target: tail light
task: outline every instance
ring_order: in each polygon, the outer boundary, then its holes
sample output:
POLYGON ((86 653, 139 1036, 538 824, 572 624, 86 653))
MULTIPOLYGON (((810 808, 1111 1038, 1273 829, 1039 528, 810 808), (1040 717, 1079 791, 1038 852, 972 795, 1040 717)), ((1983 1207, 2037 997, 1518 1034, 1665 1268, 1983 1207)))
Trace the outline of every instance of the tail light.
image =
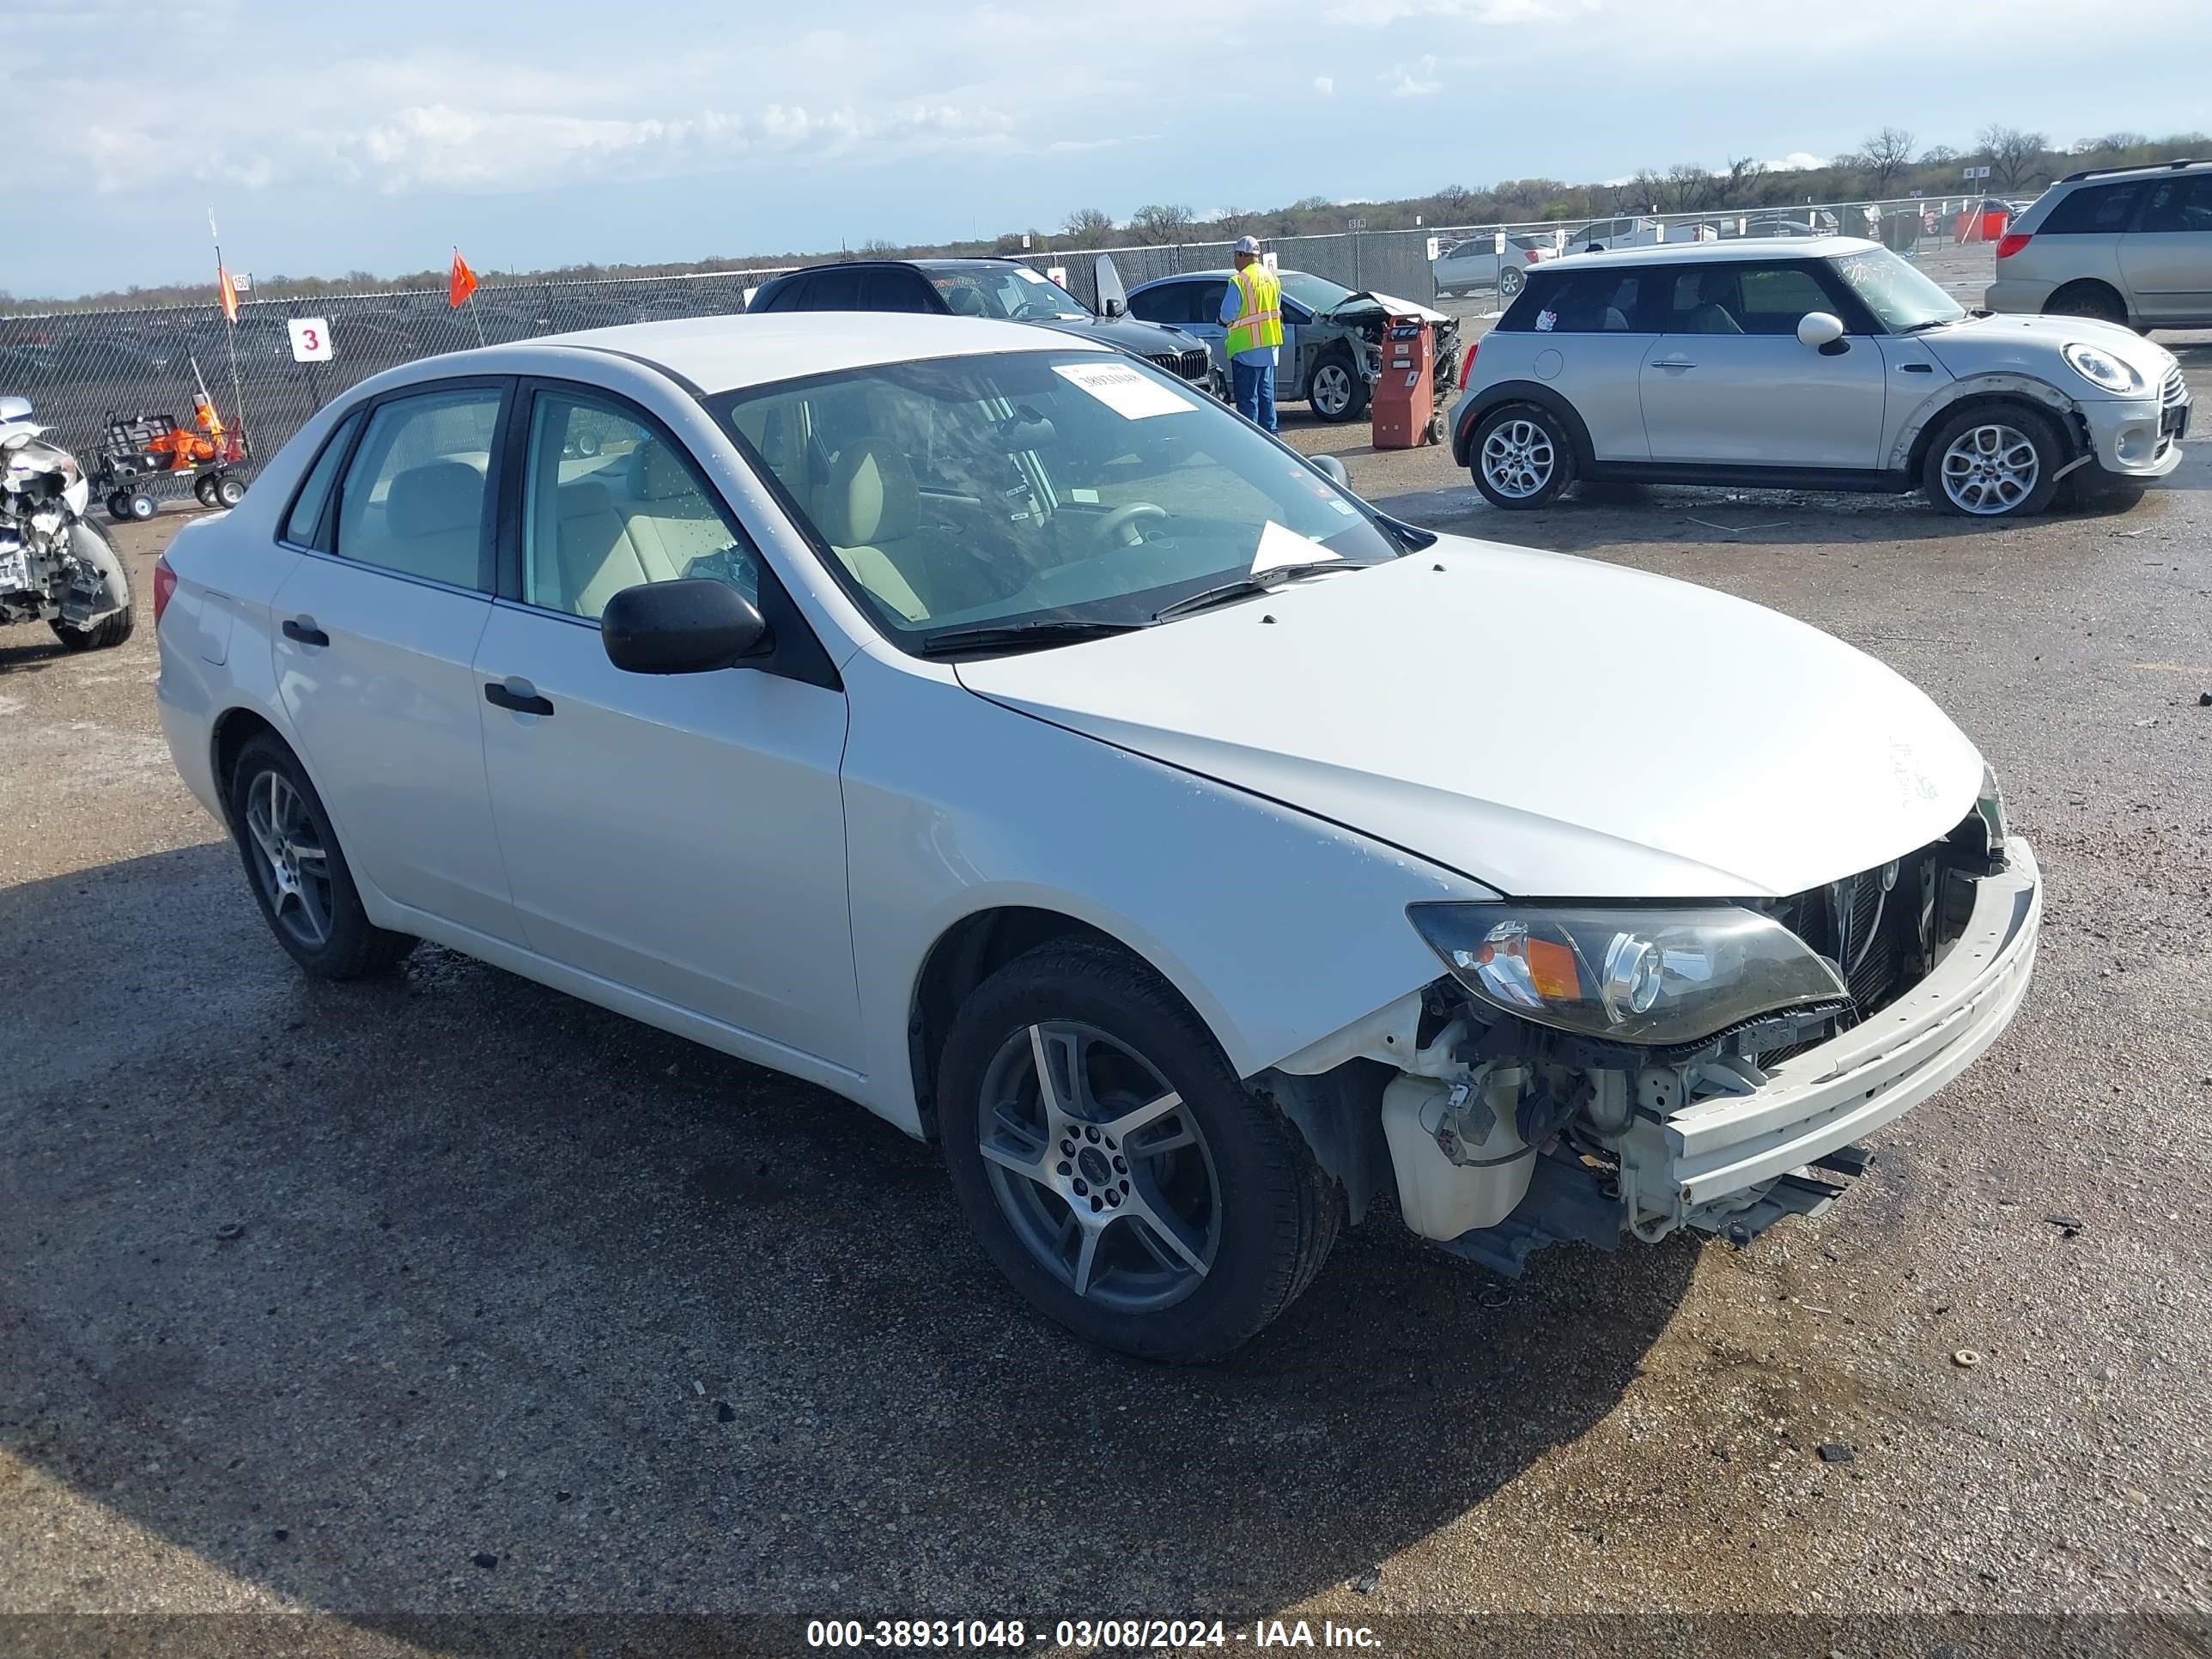
POLYGON ((1475 363, 1480 343, 1479 340, 1469 344, 1464 355, 1459 382, 1460 386, 1463 389, 1472 385, 1472 373, 1475 363))
POLYGON ((163 614, 177 586, 178 576, 164 556, 157 562, 154 572, 153 592, 155 626, 158 629, 163 614))
POLYGON ((2003 234, 1996 245, 1996 258, 2001 260, 2008 258, 2023 249, 2032 240, 2032 234, 2013 232, 2003 234))

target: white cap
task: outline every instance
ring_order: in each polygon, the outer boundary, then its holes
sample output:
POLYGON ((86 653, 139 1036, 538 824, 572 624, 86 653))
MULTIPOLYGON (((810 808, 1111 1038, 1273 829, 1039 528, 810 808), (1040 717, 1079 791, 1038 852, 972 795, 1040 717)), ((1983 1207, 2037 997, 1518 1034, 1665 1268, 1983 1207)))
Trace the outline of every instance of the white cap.
POLYGON ((1259 255, 1261 251, 1260 242, 1255 237, 1248 234, 1239 238, 1234 245, 1233 252, 1239 254, 1259 255))

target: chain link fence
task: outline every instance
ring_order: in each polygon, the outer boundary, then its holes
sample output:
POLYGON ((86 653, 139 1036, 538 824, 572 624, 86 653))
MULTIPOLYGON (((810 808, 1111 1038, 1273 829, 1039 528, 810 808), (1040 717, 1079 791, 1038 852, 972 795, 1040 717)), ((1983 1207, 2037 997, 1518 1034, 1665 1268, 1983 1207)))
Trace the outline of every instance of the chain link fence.
MULTIPOLYGON (((151 414, 187 421, 203 382, 227 422, 243 428, 249 450, 246 476, 337 392, 398 363, 487 343, 629 323, 742 313, 747 292, 785 267, 676 276, 485 285, 458 312, 441 289, 242 302, 234 332, 214 305, 0 316, 0 393, 27 396, 57 436, 89 464, 109 421, 151 414), (294 362, 288 320, 319 316, 328 323, 334 360, 325 365, 294 362), (231 391, 233 346, 240 392, 231 391)), ((1459 241, 1504 235, 1533 237, 1567 252, 1577 234, 1604 225, 1614 244, 1822 232, 1872 237, 1909 256, 1990 232, 1979 196, 1656 215, 1621 215, 1603 222, 1496 224, 1268 238, 1280 267, 1429 305, 1438 297, 1431 259, 1459 241)), ((1038 271, 1060 270, 1073 294, 1096 309, 1097 258, 1109 254, 1126 289, 1155 278, 1230 267, 1228 240, 1023 254, 1038 271)), ((1499 301, 1494 288, 1459 290, 1478 312, 1499 301)), ((167 493, 189 489, 190 474, 179 474, 167 493)))

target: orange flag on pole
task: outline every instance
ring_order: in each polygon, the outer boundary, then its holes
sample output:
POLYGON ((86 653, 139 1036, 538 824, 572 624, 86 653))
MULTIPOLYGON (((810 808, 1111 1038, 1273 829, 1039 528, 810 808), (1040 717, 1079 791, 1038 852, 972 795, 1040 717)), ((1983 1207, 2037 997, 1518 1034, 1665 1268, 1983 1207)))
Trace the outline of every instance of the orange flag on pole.
POLYGON ((449 307, 458 309, 467 301, 478 286, 478 277, 455 248, 449 278, 449 307))
POLYGON ((227 269, 219 264, 219 298, 223 313, 228 322, 234 325, 238 319, 239 302, 236 289, 232 278, 227 269))

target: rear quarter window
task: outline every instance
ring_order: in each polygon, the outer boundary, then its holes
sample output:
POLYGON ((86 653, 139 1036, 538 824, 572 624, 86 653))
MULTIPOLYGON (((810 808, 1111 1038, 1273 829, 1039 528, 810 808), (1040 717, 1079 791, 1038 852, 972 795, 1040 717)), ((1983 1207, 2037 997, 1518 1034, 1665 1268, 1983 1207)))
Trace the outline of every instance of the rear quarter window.
POLYGON ((1495 325, 1498 331, 1582 333, 1653 331, 1642 324, 1639 314, 1648 299, 1645 273, 1639 270, 1614 268, 1571 272, 1543 273, 1539 266, 1522 294, 1495 325))
POLYGON ((2117 234, 2128 229, 2144 188, 2143 181, 2135 180, 2101 185, 2088 185, 2075 190, 2056 204, 2034 234, 2117 234))

